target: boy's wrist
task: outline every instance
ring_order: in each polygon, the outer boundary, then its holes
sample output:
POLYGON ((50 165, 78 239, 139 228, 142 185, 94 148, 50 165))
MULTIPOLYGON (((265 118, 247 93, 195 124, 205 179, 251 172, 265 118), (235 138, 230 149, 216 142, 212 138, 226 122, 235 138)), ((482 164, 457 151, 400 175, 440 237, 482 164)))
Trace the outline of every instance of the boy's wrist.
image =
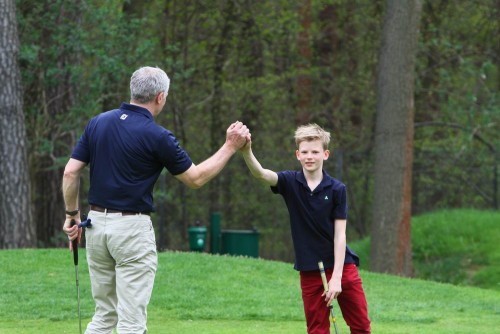
POLYGON ((333 271, 332 274, 331 279, 340 280, 342 279, 342 272, 337 272, 333 271))

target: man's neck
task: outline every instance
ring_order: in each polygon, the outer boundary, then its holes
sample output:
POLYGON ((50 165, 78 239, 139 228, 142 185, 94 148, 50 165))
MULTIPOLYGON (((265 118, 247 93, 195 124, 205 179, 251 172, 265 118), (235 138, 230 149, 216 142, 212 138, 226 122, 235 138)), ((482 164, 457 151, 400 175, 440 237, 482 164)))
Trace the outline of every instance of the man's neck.
POLYGON ((145 104, 143 104, 133 101, 128 102, 132 105, 135 105, 143 108, 148 110, 152 115, 154 117, 156 117, 156 115, 154 111, 154 109, 151 103, 145 104))

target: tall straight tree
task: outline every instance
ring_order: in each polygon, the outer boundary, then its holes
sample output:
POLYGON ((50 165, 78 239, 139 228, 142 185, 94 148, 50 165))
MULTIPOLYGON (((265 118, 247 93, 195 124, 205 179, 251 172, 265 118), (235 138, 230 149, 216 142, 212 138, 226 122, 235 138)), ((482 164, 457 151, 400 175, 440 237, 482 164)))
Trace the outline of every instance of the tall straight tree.
POLYGON ((375 138, 375 160, 374 201, 371 240, 371 270, 406 276, 412 275, 411 242, 411 183, 413 156, 414 96, 415 66, 419 26, 422 6, 421 0, 387 0, 380 52, 377 83, 377 108, 375 138))
POLYGON ((2 82, 0 86, 0 248, 18 248, 35 246, 35 234, 32 222, 30 199, 30 187, 27 158, 26 135, 24 122, 21 78, 18 61, 19 49, 19 41, 17 27, 15 0, 0 0, 0 76, 2 82))
POLYGON ((297 125, 301 125, 309 123, 312 117, 311 111, 312 89, 312 80, 310 74, 310 70, 312 57, 311 42, 311 26, 312 20, 311 5, 311 0, 302 0, 299 6, 299 13, 298 11, 301 29, 298 35, 297 44, 299 56, 297 67, 298 72, 296 85, 297 103, 297 112, 295 119, 297 125))

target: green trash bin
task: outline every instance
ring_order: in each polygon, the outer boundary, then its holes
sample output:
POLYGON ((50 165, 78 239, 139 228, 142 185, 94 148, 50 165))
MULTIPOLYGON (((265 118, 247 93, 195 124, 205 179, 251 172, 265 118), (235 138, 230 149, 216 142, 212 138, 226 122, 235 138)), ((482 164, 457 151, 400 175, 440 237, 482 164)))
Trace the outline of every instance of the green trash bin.
POLYGON ((221 233, 222 254, 237 255, 252 257, 259 257, 259 238, 257 230, 222 230, 221 233))
POLYGON ((207 233, 207 228, 203 226, 197 226, 195 227, 190 227, 188 228, 189 240, 190 250, 192 251, 203 252, 205 248, 207 233))

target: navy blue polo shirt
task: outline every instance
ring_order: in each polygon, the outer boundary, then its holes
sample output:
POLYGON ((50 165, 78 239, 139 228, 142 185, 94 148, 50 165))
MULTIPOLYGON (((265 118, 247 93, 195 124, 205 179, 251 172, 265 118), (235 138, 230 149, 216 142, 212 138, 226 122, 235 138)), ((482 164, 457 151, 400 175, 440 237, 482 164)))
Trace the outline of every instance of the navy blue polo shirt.
MULTIPOLYGON (((326 269, 334 266, 334 226, 333 222, 337 219, 343 220, 347 218, 348 209, 346 195, 346 186, 323 171, 323 180, 312 192, 309 187, 302 171, 282 171, 278 173, 278 184, 270 189, 275 193, 282 195, 289 211, 291 231, 295 254, 295 269, 301 271, 318 270, 318 262, 322 260, 326 269)), ((359 266, 359 257, 346 246, 345 263, 354 263, 359 266)))
POLYGON ((182 174, 193 164, 189 156, 180 146, 174 135, 166 129, 156 124, 152 115, 147 109, 131 104, 123 103, 120 108, 102 113, 91 119, 74 149, 71 157, 80 161, 90 164, 90 186, 88 198, 89 204, 122 211, 145 212, 154 212, 153 198, 152 194, 154 185, 164 167, 173 175, 182 174))

